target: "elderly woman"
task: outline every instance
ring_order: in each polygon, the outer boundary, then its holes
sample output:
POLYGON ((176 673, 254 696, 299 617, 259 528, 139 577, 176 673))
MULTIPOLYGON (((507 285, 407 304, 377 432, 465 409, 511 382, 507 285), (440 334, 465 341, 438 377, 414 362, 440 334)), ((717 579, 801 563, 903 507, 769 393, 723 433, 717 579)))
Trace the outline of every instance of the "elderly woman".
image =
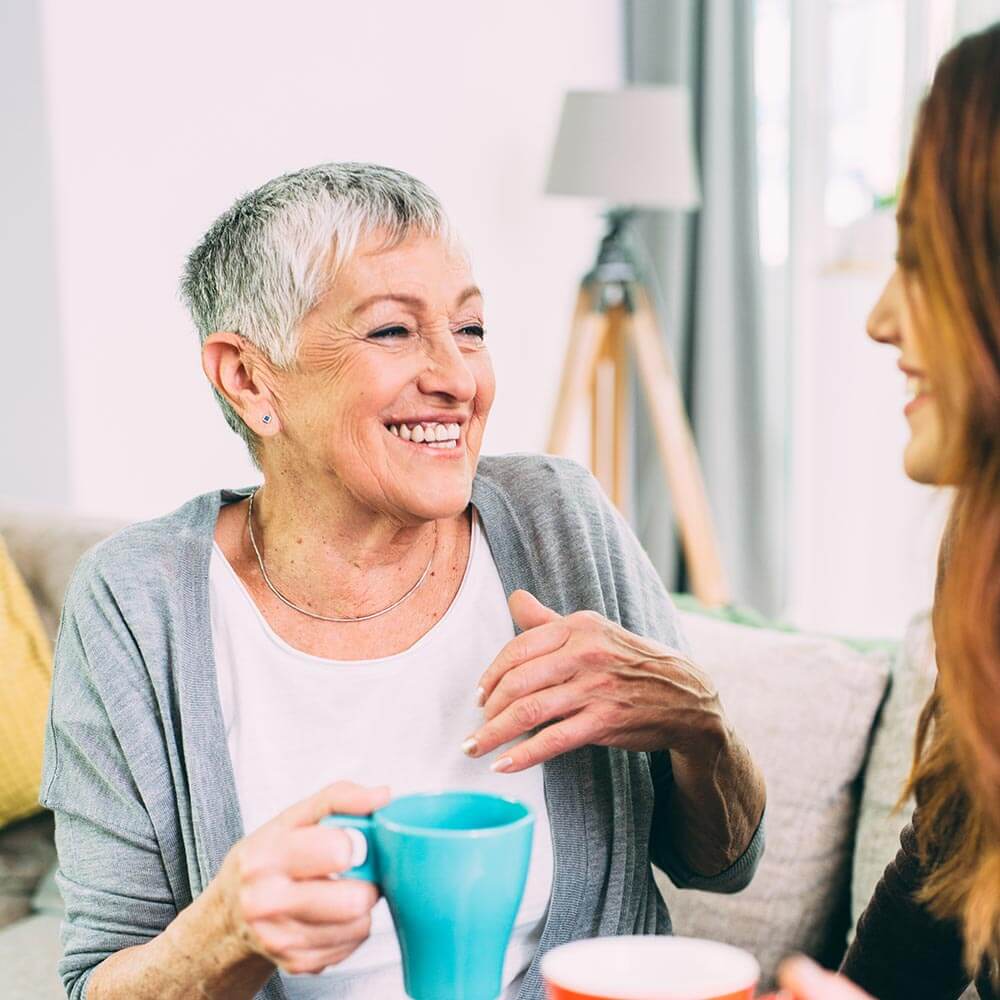
POLYGON ((589 935, 670 933, 669 919, 651 876, 651 861, 682 885, 729 893, 748 884, 762 849, 763 782, 727 721, 710 679, 685 656, 670 599, 626 525, 579 466, 540 456, 478 457, 495 387, 486 340, 483 299, 438 202, 425 185, 398 171, 370 165, 332 163, 276 179, 240 200, 216 222, 189 259, 182 287, 202 340, 202 364, 231 427, 244 438, 263 477, 261 487, 201 495, 162 519, 130 527, 85 556, 70 584, 58 646, 41 800, 54 811, 66 916, 61 974, 71 998, 310 997, 390 998, 403 996, 398 949, 385 905, 369 883, 328 877, 350 865, 350 839, 317 821, 330 812, 369 813, 397 793, 470 787, 515 796, 532 805, 538 818, 529 880, 508 952, 505 997, 539 997, 538 957, 554 944, 589 935))

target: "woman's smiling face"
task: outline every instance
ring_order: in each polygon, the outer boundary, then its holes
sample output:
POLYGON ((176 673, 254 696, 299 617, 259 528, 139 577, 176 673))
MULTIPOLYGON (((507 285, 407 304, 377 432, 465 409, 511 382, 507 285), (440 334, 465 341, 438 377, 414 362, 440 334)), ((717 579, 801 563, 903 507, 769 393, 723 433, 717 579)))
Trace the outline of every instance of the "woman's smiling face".
POLYGON ((466 508, 496 384, 486 345, 482 295, 474 284, 468 259, 460 249, 443 238, 413 234, 388 250, 376 237, 364 240, 340 269, 330 290, 302 321, 296 366, 291 371, 274 373, 273 388, 282 426, 273 442, 271 472, 334 482, 361 504, 409 523, 457 515, 466 508))
POLYGON ((940 484, 944 462, 944 430, 941 413, 934 389, 934 373, 930 371, 921 346, 921 330, 928 322, 924 297, 916 274, 897 266, 868 317, 867 332, 875 341, 897 347, 900 353, 898 365, 906 379, 907 399, 904 411, 910 430, 910 437, 904 449, 904 468, 910 479, 923 484, 940 484))

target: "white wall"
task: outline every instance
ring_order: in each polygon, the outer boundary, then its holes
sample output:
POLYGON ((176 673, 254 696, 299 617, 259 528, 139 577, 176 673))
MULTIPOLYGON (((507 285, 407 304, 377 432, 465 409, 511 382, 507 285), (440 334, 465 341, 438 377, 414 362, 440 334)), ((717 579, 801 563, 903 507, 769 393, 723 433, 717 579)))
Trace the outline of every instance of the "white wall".
POLYGON ((880 270, 822 274, 812 287, 811 321, 796 328, 794 459, 791 479, 793 520, 788 553, 791 602, 786 617, 802 628, 856 636, 899 637, 913 615, 931 606, 938 544, 950 497, 946 492, 914 484, 903 472, 902 453, 910 434, 902 411, 906 401, 904 377, 897 367, 898 352, 865 336, 865 320, 892 266, 880 270))
MULTIPOLYGON (((488 452, 543 447, 577 281, 590 262, 601 227, 594 206, 544 197, 544 172, 564 89, 618 85, 620 78, 618 0, 517 0, 483 5, 454 0, 350 3, 176 0, 168 5, 133 4, 124 0, 44 0, 44 43, 56 209, 59 331, 66 364, 70 495, 79 511, 142 517, 168 510, 199 491, 256 481, 238 439, 227 430, 200 372, 197 341, 174 290, 185 254, 217 215, 238 195, 279 173, 321 161, 358 159, 388 163, 419 175, 437 191, 467 240, 485 296, 499 395, 485 440, 488 452)), ((46 389, 48 373, 29 373, 39 391, 46 389)))
MULTIPOLYGON (((234 197, 278 173, 327 159, 369 159, 407 168, 434 186, 464 232, 486 297, 499 394, 485 444, 489 452, 543 447, 578 276, 589 266, 600 229, 594 206, 545 197, 540 191, 561 97, 566 88, 619 84, 619 0, 511 0, 501 5, 445 0, 349 3, 180 0, 155 7, 118 0, 36 0, 34 18, 9 16, 31 5, 3 6, 4 132, 15 137, 20 156, 0 158, 3 189, 17 191, 0 240, 0 270, 5 306, 5 344, 21 344, 1 378, 7 418, 0 439, 0 498, 71 503, 83 512, 145 518, 171 508, 197 492, 256 480, 239 441, 227 430, 200 372, 196 338, 174 291, 184 255, 234 197)), ((802 626, 855 633, 898 634, 910 613, 929 602, 941 502, 904 479, 898 462, 904 436, 901 383, 889 353, 864 342, 863 319, 878 286, 879 275, 821 276, 822 260, 792 276, 798 294, 790 368, 796 398, 790 481, 789 619, 802 626)), ((821 212, 822 190, 799 190, 795 199, 821 212)), ((819 230, 806 217, 803 239, 819 230)))

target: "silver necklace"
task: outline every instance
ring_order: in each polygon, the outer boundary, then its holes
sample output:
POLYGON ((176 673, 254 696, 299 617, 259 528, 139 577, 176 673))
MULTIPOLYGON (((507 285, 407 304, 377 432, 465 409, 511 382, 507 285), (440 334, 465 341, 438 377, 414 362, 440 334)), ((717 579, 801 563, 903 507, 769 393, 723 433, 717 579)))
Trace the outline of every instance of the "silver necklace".
POLYGON ((262 576, 268 588, 280 601, 290 608, 317 620, 338 623, 362 622, 374 619, 386 614, 398 607, 408 599, 424 582, 432 566, 436 552, 437 538, 437 525, 435 522, 435 538, 431 556, 421 576, 411 588, 392 604, 381 610, 365 615, 354 617, 330 617, 317 614, 296 604, 290 600, 277 589, 268 576, 262 556, 256 542, 253 529, 252 512, 254 498, 260 487, 250 494, 248 506, 248 522, 249 538, 257 559, 262 576))

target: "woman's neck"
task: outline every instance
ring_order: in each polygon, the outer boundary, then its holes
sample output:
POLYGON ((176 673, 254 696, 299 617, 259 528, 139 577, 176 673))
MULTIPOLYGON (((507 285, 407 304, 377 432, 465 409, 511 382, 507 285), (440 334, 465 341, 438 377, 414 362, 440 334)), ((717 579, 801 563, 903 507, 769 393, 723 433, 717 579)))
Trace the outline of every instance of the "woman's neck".
MULTIPOLYGON (((252 508, 254 537, 272 583, 288 598, 322 614, 366 614, 394 601, 418 580, 429 560, 435 559, 454 542, 452 521, 411 523, 367 506, 338 489, 318 489, 302 482, 268 479, 255 496, 252 508)), ((249 531, 245 525, 243 535, 246 557, 257 562, 249 541, 249 531)))

